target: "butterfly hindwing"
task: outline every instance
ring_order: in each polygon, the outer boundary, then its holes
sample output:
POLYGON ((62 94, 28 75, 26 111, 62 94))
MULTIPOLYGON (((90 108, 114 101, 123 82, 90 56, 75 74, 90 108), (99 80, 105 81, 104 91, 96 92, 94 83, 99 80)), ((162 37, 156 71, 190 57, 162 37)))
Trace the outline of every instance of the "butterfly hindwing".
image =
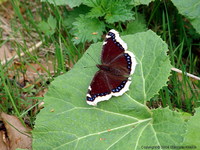
POLYGON ((91 105, 96 105, 98 102, 110 99, 113 96, 119 96, 123 94, 123 93, 127 91, 130 84, 131 83, 130 78, 128 80, 128 77, 122 77, 120 78, 108 73, 105 73, 101 70, 97 72, 92 80, 92 81, 88 89, 87 99, 87 103, 91 105))
POLYGON ((100 101, 106 100, 110 99, 112 95, 111 96, 111 92, 108 82, 107 84, 106 76, 104 72, 100 70, 100 71, 97 72, 92 80, 92 81, 88 89, 87 99, 87 103, 91 105, 95 105, 100 101))

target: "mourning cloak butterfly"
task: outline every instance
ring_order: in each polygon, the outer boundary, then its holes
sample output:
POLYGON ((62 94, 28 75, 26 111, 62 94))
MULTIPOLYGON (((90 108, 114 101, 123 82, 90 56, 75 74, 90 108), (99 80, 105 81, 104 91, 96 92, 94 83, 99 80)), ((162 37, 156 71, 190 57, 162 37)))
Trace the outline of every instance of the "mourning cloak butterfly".
POLYGON ((101 63, 103 64, 97 64, 97 66, 100 70, 96 72, 92 81, 88 89, 88 92, 86 96, 87 102, 89 105, 93 105, 96 106, 98 102, 108 100, 113 96, 119 96, 129 90, 129 87, 131 83, 131 76, 129 75, 133 74, 137 63, 135 57, 135 56, 132 52, 128 51, 127 50, 127 44, 119 37, 119 33, 113 29, 109 31, 103 44, 103 48, 101 56, 101 63))

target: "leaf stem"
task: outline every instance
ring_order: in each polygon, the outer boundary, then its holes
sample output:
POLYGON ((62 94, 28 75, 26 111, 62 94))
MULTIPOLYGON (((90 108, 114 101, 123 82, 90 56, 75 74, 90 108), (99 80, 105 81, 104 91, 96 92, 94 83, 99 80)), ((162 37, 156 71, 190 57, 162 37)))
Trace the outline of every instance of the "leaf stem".
POLYGON ((192 74, 185 72, 182 71, 176 68, 171 68, 171 70, 179 73, 184 74, 187 76, 197 80, 200 80, 200 77, 198 77, 192 74))

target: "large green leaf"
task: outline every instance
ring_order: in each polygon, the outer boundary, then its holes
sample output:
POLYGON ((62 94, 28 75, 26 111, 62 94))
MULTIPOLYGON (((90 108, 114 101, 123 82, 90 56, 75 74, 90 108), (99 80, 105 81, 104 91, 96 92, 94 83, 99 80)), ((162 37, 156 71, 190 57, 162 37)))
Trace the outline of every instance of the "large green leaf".
POLYGON ((135 54, 138 64, 132 78, 132 83, 130 87, 130 91, 119 97, 114 97, 107 101, 98 103, 97 108, 86 104, 86 96, 87 90, 92 78, 97 70, 97 67, 89 67, 97 64, 90 58, 93 57, 99 64, 102 43, 93 44, 87 51, 85 55, 78 62, 71 71, 57 78, 51 85, 48 93, 44 96, 45 108, 38 114, 33 135, 33 149, 41 150, 56 149, 71 149, 89 150, 120 149, 134 149, 138 150, 143 149, 147 146, 154 146, 177 145, 183 141, 182 135, 185 131, 184 123, 179 114, 171 111, 168 108, 155 110, 151 111, 146 107, 145 102, 158 92, 161 87, 165 85, 169 75, 171 66, 167 54, 167 46, 153 31, 146 31, 148 32, 139 33, 122 37, 124 41, 128 44, 129 50, 135 54))
POLYGON ((135 5, 135 6, 143 4, 147 5, 151 2, 155 0, 131 0, 131 3, 129 4, 135 5))
POLYGON ((191 22, 191 23, 198 33, 200 34, 200 1, 198 0, 190 0, 192 1, 184 0, 172 0, 173 3, 177 8, 180 13, 181 14, 187 17, 188 17, 188 18, 191 22))
POLYGON ((199 143, 200 137, 200 124, 199 126, 200 122, 200 108, 197 108, 196 111, 195 115, 191 117, 189 121, 187 123, 187 133, 185 134, 185 138, 184 145, 185 147, 188 146, 188 149, 200 149, 200 141, 199 143))

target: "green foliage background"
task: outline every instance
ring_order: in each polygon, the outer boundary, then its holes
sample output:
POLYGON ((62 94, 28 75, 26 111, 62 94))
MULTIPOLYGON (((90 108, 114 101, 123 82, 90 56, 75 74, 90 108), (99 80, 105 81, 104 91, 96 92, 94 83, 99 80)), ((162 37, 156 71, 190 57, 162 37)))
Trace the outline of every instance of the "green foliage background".
MULTIPOLYGON (((101 37, 101 36, 106 29, 105 27, 114 28, 114 23, 123 23, 127 22, 127 27, 133 29, 133 25, 141 27, 146 25, 141 20, 139 24, 135 19, 133 7, 143 4, 147 5, 155 0, 117 0, 80 0, 76 1, 70 0, 64 1, 66 0, 55 0, 57 1, 50 0, 46 0, 55 5, 67 5, 73 9, 67 16, 64 21, 67 28, 71 28, 71 32, 74 36, 74 44, 77 44, 87 42, 97 42, 101 37), (83 35, 79 33, 84 32, 83 35), (90 24, 90 26, 87 25, 90 24)), ((180 13, 189 19, 191 23, 198 33, 200 33, 200 27, 199 29, 200 19, 199 15, 200 11, 200 7, 199 0, 194 0, 190 3, 186 0, 172 0, 173 3, 177 8, 180 13)), ((133 31, 128 30, 125 32, 131 34, 133 31)), ((146 31, 144 28, 140 28, 142 31, 146 31)), ((135 33, 141 30, 136 29, 135 33)), ((41 1, 47 1, 43 0, 41 1)))
MULTIPOLYGON (((128 50, 133 52, 136 56, 138 64, 135 72, 132 77, 132 83, 129 91, 122 96, 112 98, 108 101, 99 103, 97 107, 87 105, 85 101, 86 92, 93 76, 98 68, 83 68, 86 66, 95 66, 96 64, 87 54, 89 55, 100 63, 100 56, 102 43, 92 44, 88 50, 74 67, 74 68, 67 73, 57 78, 52 83, 45 97, 45 108, 38 114, 33 135, 33 148, 38 150, 43 149, 94 149, 127 149, 135 149, 139 150, 149 146, 149 150, 156 146, 161 147, 167 146, 171 149, 180 149, 180 146, 194 146, 198 149, 200 145, 198 141, 200 137, 197 133, 200 129, 197 125, 199 124, 200 120, 198 119, 200 114, 199 109, 196 109, 196 114, 188 119, 186 123, 182 114, 171 110, 167 108, 150 109, 146 106, 146 102, 156 95, 163 86, 165 86, 170 75, 171 64, 167 54, 168 48, 167 44, 156 34, 150 30, 147 31, 146 23, 143 15, 135 14, 134 7, 143 4, 149 4, 151 0, 131 0, 127 1, 109 0, 80 0, 75 2, 71 0, 63 1, 64 0, 53 1, 49 0, 49 2, 58 5, 67 5, 74 10, 67 13, 63 23, 73 36, 72 40, 76 45, 88 42, 97 42, 108 28, 113 28, 122 30, 124 25, 127 29, 122 32, 123 36, 122 38, 128 45, 128 50)), ((198 33, 200 30, 198 24, 199 20, 199 3, 194 0, 192 4, 185 1, 171 0, 181 14, 187 17, 198 33)), ((49 21, 55 23, 51 17, 47 23, 40 27, 43 31, 43 26, 47 26, 49 21)), ((51 30, 55 31, 55 26, 48 25, 51 30)), ((54 34, 51 32, 45 32, 49 35, 54 34)))

